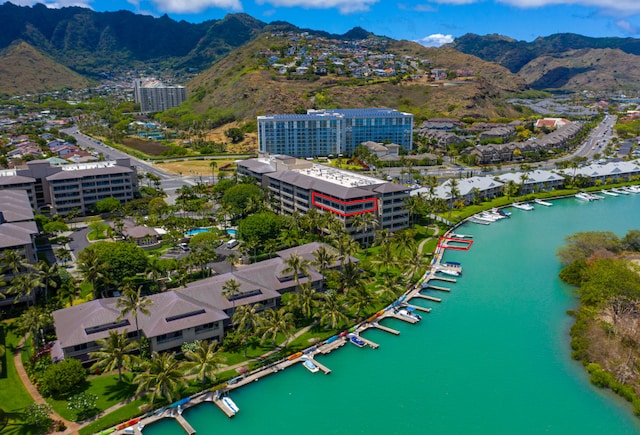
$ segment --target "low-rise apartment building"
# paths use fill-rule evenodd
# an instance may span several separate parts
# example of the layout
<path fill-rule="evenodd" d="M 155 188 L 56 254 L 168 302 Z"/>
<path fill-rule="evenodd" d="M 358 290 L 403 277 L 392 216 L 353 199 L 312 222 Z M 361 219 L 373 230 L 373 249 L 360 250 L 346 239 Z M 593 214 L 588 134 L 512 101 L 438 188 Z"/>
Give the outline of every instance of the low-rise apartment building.
<path fill-rule="evenodd" d="M 182 344 L 199 340 L 221 340 L 235 310 L 241 305 L 255 305 L 259 311 L 279 306 L 282 294 L 295 290 L 299 284 L 293 278 L 293 273 L 287 271 L 286 260 L 295 253 L 310 262 L 314 260 L 314 254 L 322 244 L 312 243 L 277 252 L 277 257 L 244 267 L 236 271 L 189 283 L 186 287 L 148 296 L 151 303 L 148 307 L 149 315 L 138 313 L 138 326 L 140 331 L 149 341 L 151 351 L 178 351 Z M 97 340 L 107 338 L 110 331 L 127 332 L 129 339 L 137 337 L 135 320 L 131 314 L 122 317 L 117 304 L 118 298 L 112 297 L 92 301 L 55 311 L 53 315 L 57 338 L 52 350 L 52 359 L 57 360 L 72 357 L 90 364 L 89 353 L 99 350 Z M 308 266 L 306 275 L 299 278 L 300 285 L 309 282 L 312 287 L 321 291 L 325 277 L 312 266 Z M 233 279 L 239 284 L 239 292 L 232 294 L 225 293 L 224 284 Z M 329 268 L 340 267 L 337 259 Z M 348 261 L 358 261 L 350 257 Z"/>
<path fill-rule="evenodd" d="M 19 168 L 0 171 L 0 190 L 26 190 L 32 207 L 36 212 L 44 212 L 49 211 L 53 214 L 63 215 L 75 210 L 84 215 L 96 202 L 109 197 L 114 197 L 123 203 L 132 200 L 138 189 L 138 181 L 136 169 L 128 157 L 109 161 L 61 165 L 52 165 L 48 160 L 34 160 Z"/>
<path fill-rule="evenodd" d="M 23 190 L 0 190 L 0 258 L 8 250 L 16 251 L 24 260 L 26 264 L 35 264 L 37 260 L 35 237 L 38 231 L 27 192 Z M 16 298 L 6 294 L 12 279 L 16 276 L 9 266 L 1 271 L 3 284 L 0 284 L 0 291 L 5 297 L 0 299 L 0 306 L 13 304 Z M 31 293 L 22 297 L 19 302 L 35 302 L 35 288 Z M 27 272 L 24 268 L 17 273 Z"/>

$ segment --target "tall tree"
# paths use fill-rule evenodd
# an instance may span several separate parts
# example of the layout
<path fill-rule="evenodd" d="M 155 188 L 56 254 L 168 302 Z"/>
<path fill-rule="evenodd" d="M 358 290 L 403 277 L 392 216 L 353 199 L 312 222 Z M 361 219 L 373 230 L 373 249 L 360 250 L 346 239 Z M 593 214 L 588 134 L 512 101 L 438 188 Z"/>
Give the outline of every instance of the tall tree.
<path fill-rule="evenodd" d="M 270 341 L 275 347 L 278 334 L 283 334 L 287 340 L 291 335 L 294 328 L 293 319 L 293 315 L 283 307 L 276 310 L 270 308 L 264 311 L 261 323 L 261 328 L 263 332 L 261 338 L 261 344 Z"/>
<path fill-rule="evenodd" d="M 233 278 L 228 280 L 223 284 L 222 289 L 223 290 L 222 294 L 227 300 L 231 300 L 234 311 L 235 311 L 235 295 L 240 293 L 241 284 Z"/>
<path fill-rule="evenodd" d="M 343 300 L 338 294 L 332 291 L 323 292 L 319 305 L 319 318 L 320 324 L 335 329 L 340 325 L 346 323 L 348 320 L 348 316 L 346 315 Z"/>
<path fill-rule="evenodd" d="M 185 385 L 185 381 L 183 373 L 180 363 L 175 357 L 175 353 L 171 352 L 167 352 L 163 353 L 153 352 L 151 359 L 144 366 L 146 371 L 135 376 L 133 383 L 137 385 L 136 395 L 147 391 L 151 393 L 151 405 L 157 398 L 164 397 L 169 402 L 173 401 L 181 387 Z"/>
<path fill-rule="evenodd" d="M 138 317 L 139 313 L 149 316 L 151 311 L 147 308 L 153 303 L 150 299 L 145 296 L 141 295 L 142 286 L 140 286 L 135 290 L 129 281 L 122 288 L 122 294 L 116 303 L 116 308 L 121 309 L 121 313 L 117 320 L 122 320 L 126 315 L 131 314 L 134 320 L 136 329 L 136 338 L 138 342 L 140 354 L 142 352 L 140 337 L 140 331 L 138 323 Z"/>
<path fill-rule="evenodd" d="M 118 382 L 122 382 L 122 367 L 130 367 L 139 360 L 131 353 L 136 349 L 136 343 L 128 341 L 127 330 L 120 332 L 111 329 L 107 338 L 95 340 L 101 350 L 88 353 L 92 359 L 96 359 L 96 362 L 91 366 L 90 370 L 94 372 L 99 369 L 102 372 L 110 371 L 116 369 L 118 370 Z"/>
<path fill-rule="evenodd" d="M 313 253 L 314 257 L 313 264 L 317 266 L 318 270 L 322 273 L 334 263 L 337 257 L 333 249 L 329 248 L 323 244 Z"/>
<path fill-rule="evenodd" d="M 297 292 L 291 294 L 287 306 L 294 310 L 298 310 L 306 319 L 310 319 L 317 304 L 318 294 L 316 290 L 308 282 L 301 284 Z"/>
<path fill-rule="evenodd" d="M 57 288 L 57 283 L 54 279 L 58 274 L 58 265 L 55 263 L 51 265 L 44 261 L 39 261 L 36 266 L 37 271 L 41 277 L 43 284 L 45 295 L 45 303 L 49 302 L 48 301 L 49 291 L 49 287 Z"/>
<path fill-rule="evenodd" d="M 296 251 L 287 258 L 283 262 L 286 266 L 282 271 L 283 275 L 284 274 L 292 273 L 296 285 L 299 284 L 299 278 L 302 276 L 307 276 L 308 272 L 307 268 L 309 267 L 309 261 L 304 258 L 300 255 Z"/>
<path fill-rule="evenodd" d="M 31 272 L 26 272 L 15 277 L 11 280 L 11 284 L 7 291 L 15 297 L 14 302 L 18 303 L 22 297 L 27 297 L 27 304 L 28 306 L 32 294 L 37 293 L 38 289 L 43 287 L 42 279 L 38 274 Z"/>
<path fill-rule="evenodd" d="M 189 360 L 183 364 L 189 374 L 197 374 L 200 379 L 201 384 L 205 383 L 207 378 L 215 380 L 215 371 L 222 366 L 223 358 L 216 349 L 217 345 L 217 340 L 212 340 L 211 342 L 199 340 L 195 342 L 195 349 L 185 351 L 185 357 Z"/>
<path fill-rule="evenodd" d="M 77 264 L 78 269 L 86 281 L 90 283 L 92 287 L 94 298 L 97 298 L 98 294 L 97 282 L 105 277 L 104 274 L 104 266 L 95 250 L 89 250 L 85 249 L 80 253 Z"/>
<path fill-rule="evenodd" d="M 36 350 L 40 348 L 39 343 L 39 338 L 42 338 L 42 331 L 51 325 L 52 325 L 53 321 L 51 314 L 39 307 L 32 306 L 21 314 L 18 320 L 18 328 L 21 333 L 25 335 L 30 334 L 33 342 L 34 349 Z"/>

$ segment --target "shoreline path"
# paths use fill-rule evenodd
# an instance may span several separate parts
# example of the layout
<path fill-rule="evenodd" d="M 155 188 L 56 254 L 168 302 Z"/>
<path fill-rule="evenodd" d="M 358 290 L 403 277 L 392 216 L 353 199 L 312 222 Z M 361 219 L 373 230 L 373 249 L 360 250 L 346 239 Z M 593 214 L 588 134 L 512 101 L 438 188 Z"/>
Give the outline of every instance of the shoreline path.
<path fill-rule="evenodd" d="M 67 429 L 63 433 L 64 435 L 71 434 L 78 434 L 80 429 L 103 416 L 108 414 L 124 406 L 137 397 L 134 396 L 116 404 L 87 420 L 79 422 L 72 422 L 62 417 L 52 409 L 51 419 L 63 421 Z M 36 404 L 43 404 L 47 403 L 43 397 L 32 383 L 22 363 L 21 352 L 26 336 L 20 342 L 14 355 L 14 364 L 21 380 L 25 388 Z M 226 366 L 218 371 L 226 371 L 240 368 L 253 361 L 257 361 L 265 358 L 281 349 L 284 346 L 309 330 L 316 325 L 316 321 L 314 323 L 298 331 L 283 343 L 274 349 L 258 357 L 235 364 L 231 366 Z M 434 234 L 421 241 L 418 250 L 421 255 L 424 245 L 431 239 L 438 236 L 439 232 L 439 227 L 433 224 Z"/>

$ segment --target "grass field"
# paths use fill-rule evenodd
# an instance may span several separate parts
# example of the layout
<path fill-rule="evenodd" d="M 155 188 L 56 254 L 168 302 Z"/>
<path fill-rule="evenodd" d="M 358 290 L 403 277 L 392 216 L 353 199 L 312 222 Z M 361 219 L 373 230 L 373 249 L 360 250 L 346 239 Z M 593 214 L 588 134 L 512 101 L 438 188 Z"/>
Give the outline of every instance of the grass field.
<path fill-rule="evenodd" d="M 15 335 L 6 322 L 0 323 L 0 343 L 5 345 L 6 351 L 5 356 L 1 358 L 2 364 L 2 369 L 0 372 L 0 406 L 9 418 L 6 427 L 0 427 L 0 434 L 26 434 L 35 433 L 29 427 L 25 425 L 22 419 L 22 413 L 34 402 L 23 386 L 20 380 L 13 362 L 16 347 L 20 339 Z"/>
<path fill-rule="evenodd" d="M 191 160 L 175 161 L 158 163 L 154 164 L 161 169 L 174 174 L 189 176 L 194 176 L 211 177 L 212 173 L 211 167 L 209 165 L 211 160 Z M 218 175 L 220 168 L 233 163 L 237 159 L 215 159 L 217 166 L 215 170 L 216 175 Z"/>

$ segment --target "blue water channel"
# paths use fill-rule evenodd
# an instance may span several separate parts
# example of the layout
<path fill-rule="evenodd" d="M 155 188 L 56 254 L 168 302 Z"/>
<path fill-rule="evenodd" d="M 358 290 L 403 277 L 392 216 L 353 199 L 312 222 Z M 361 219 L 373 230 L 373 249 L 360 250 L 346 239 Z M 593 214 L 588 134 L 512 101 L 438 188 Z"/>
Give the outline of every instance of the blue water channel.
<path fill-rule="evenodd" d="M 385 324 L 402 332 L 398 337 L 381 331 L 366 331 L 363 336 L 381 345 L 379 349 L 359 348 L 349 344 L 329 355 L 316 358 L 332 370 L 331 374 L 311 373 L 300 365 L 236 390 L 230 394 L 241 411 L 230 420 L 214 405 L 207 403 L 186 410 L 183 414 L 200 435 L 225 433 L 248 434 L 280 434 L 294 431 L 308 434 L 521 434 L 639 434 L 640 426 L 629 405 L 608 392 L 592 386 L 581 365 L 570 358 L 569 331 L 572 319 L 565 313 L 577 304 L 572 289 L 560 282 L 557 277 L 560 267 L 554 253 L 565 237 L 578 231 L 609 230 L 621 235 L 631 228 L 639 228 L 640 195 L 628 195 L 587 203 L 571 198 L 554 201 L 552 207 L 536 206 L 534 211 L 511 209 L 513 217 L 488 225 L 466 224 L 456 232 L 474 235 L 474 243 L 469 251 L 447 251 L 445 260 L 461 262 L 465 274 L 454 283 L 439 283 L 452 289 L 450 293 L 431 291 L 426 293 L 443 299 L 441 303 L 412 300 L 417 304 L 434 308 L 420 323 L 413 325 L 390 319 Z M 172 418 L 144 427 L 144 435 L 185 434 L 183 430 Z"/>

